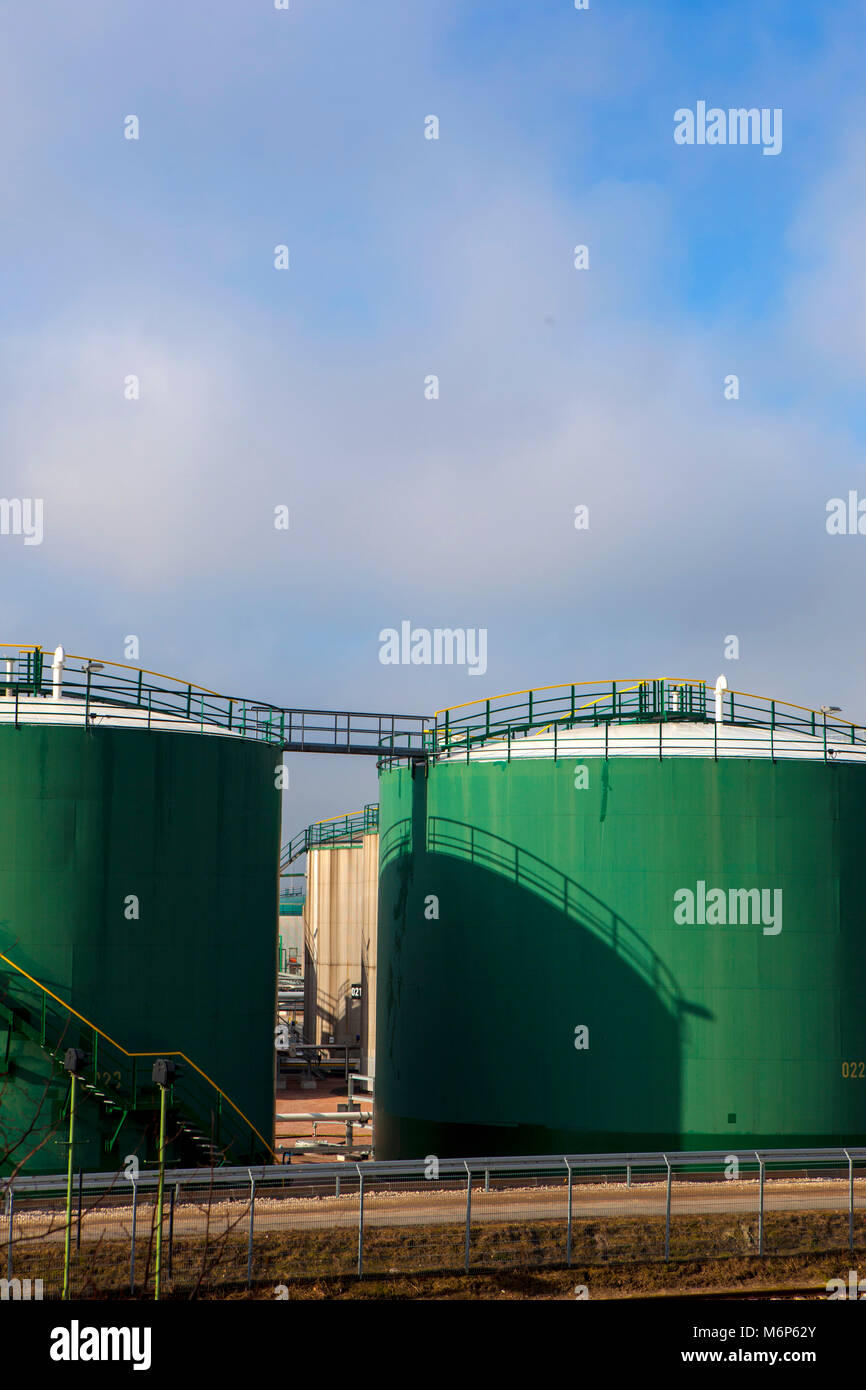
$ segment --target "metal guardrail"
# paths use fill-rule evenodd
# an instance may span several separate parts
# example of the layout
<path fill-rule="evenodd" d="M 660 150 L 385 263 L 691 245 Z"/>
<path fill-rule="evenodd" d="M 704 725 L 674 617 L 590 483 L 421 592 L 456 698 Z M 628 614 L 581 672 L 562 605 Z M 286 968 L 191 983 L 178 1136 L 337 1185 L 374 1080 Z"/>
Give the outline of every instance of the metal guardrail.
<path fill-rule="evenodd" d="M 563 759 L 636 757 L 663 760 L 670 757 L 715 760 L 744 759 L 817 761 L 825 763 L 858 763 L 866 759 L 866 744 L 833 738 L 829 731 L 825 737 L 799 736 L 781 729 L 766 731 L 749 726 L 707 722 L 701 726 L 686 726 L 663 721 L 619 726 L 609 720 L 596 727 L 563 729 L 556 723 L 531 736 L 508 733 L 504 738 L 473 739 L 436 756 L 446 761 L 499 761 L 508 763 L 525 758 Z"/>
<path fill-rule="evenodd" d="M 0 644 L 0 700 L 0 721 L 19 722 L 69 723 L 69 710 L 58 701 L 80 701 L 85 727 L 99 728 L 122 716 L 124 723 L 151 730 L 198 727 L 201 732 L 230 735 L 266 742 L 283 751 L 336 753 L 399 757 L 425 757 L 432 720 L 427 716 L 357 711 L 304 710 L 277 706 L 266 702 L 225 696 L 195 684 L 137 667 L 67 654 L 55 681 L 49 654 L 39 647 Z"/>
<path fill-rule="evenodd" d="M 580 682 L 535 688 L 448 707 L 431 716 L 357 711 L 302 710 L 222 695 L 198 685 L 137 667 L 67 655 L 55 678 L 48 654 L 40 647 L 0 643 L 0 722 L 69 722 L 69 709 L 51 709 L 52 691 L 64 701 L 82 701 L 85 726 L 95 728 L 117 719 L 149 729 L 198 728 L 203 732 L 228 734 L 267 742 L 282 751 L 355 754 L 379 757 L 382 767 L 401 760 L 448 758 L 492 741 L 505 741 L 510 757 L 522 740 L 552 739 L 554 756 L 559 735 L 571 729 L 603 728 L 607 752 L 607 730 L 617 724 L 714 723 L 714 690 L 704 681 L 691 678 L 641 678 L 603 682 Z M 799 751 L 788 747 L 787 756 L 823 756 L 825 761 L 842 756 L 842 744 L 856 754 L 866 750 L 866 728 L 843 719 L 829 706 L 820 711 L 727 688 L 723 693 L 722 728 L 760 728 L 771 734 L 771 756 L 776 735 L 791 735 L 803 741 Z M 716 755 L 737 751 L 728 743 L 718 749 L 718 725 L 712 739 Z M 538 744 L 534 755 L 547 755 L 548 747 Z"/>
<path fill-rule="evenodd" d="M 638 1262 L 835 1252 L 850 1265 L 866 1239 L 866 1147 L 527 1156 L 323 1164 L 167 1170 L 162 1204 L 157 1172 L 80 1174 L 76 1206 L 63 1197 L 65 1176 L 19 1177 L 7 1184 L 0 1222 L 0 1251 L 6 1251 L 6 1279 L 37 1276 L 53 1298 L 59 1296 L 59 1233 L 77 1227 L 73 1288 L 86 1294 L 92 1282 L 105 1294 L 149 1297 L 156 1273 L 150 1241 L 158 1219 L 168 1227 L 167 1247 L 155 1255 L 162 1277 L 174 1291 L 197 1295 L 205 1277 L 209 1287 L 259 1286 L 289 1298 L 285 1283 L 312 1277 L 457 1270 L 582 1266 L 591 1281 L 593 1267 Z"/>
<path fill-rule="evenodd" d="M 282 749 L 291 752 L 355 754 L 380 757 L 386 754 L 391 758 L 426 758 L 429 746 L 431 719 L 427 716 L 365 712 L 339 712 L 320 710 L 298 710 L 286 709 L 274 711 L 280 718 L 280 737 Z"/>
<path fill-rule="evenodd" d="M 364 835 L 378 832 L 379 823 L 379 803 L 366 804 L 362 811 L 349 813 L 312 824 L 294 836 L 282 849 L 280 862 L 281 874 L 285 873 L 291 863 L 311 849 L 349 842 L 359 842 Z"/>
<path fill-rule="evenodd" d="M 635 724 L 715 723 L 715 690 L 704 681 L 690 678 L 639 678 L 622 681 L 576 683 L 530 689 L 437 710 L 431 743 L 431 757 L 466 752 L 492 741 L 502 741 L 515 751 L 524 740 L 548 739 L 549 746 L 535 748 L 536 756 L 555 750 L 557 738 L 570 729 L 599 729 L 596 752 L 607 751 L 607 731 L 610 725 Z M 723 692 L 721 733 L 714 735 L 709 728 L 701 756 L 712 756 L 713 742 L 732 726 L 768 730 L 772 740 L 776 734 L 793 735 L 802 741 L 801 751 L 789 755 L 801 757 L 807 748 L 828 760 L 839 753 L 842 746 L 866 752 L 866 728 L 839 717 L 829 709 L 818 711 L 748 693 L 727 689 Z M 733 747 L 726 743 L 719 752 L 731 753 Z"/>
<path fill-rule="evenodd" d="M 561 1175 L 570 1168 L 573 1172 L 616 1173 L 665 1170 L 692 1171 L 723 1166 L 735 1158 L 742 1168 L 789 1169 L 848 1168 L 849 1164 L 866 1165 L 866 1147 L 784 1149 L 727 1149 L 711 1151 L 650 1151 L 586 1154 L 445 1157 L 437 1159 L 439 1177 L 465 1179 L 467 1171 L 477 1175 L 487 1172 L 505 1177 Z M 291 1162 L 280 1165 L 224 1166 L 218 1168 L 166 1169 L 166 1180 L 190 1186 L 238 1187 L 250 1181 L 309 1186 L 331 1186 L 337 1177 L 348 1178 L 357 1165 L 345 1162 L 304 1164 Z M 426 1183 L 430 1159 L 363 1162 L 361 1166 L 366 1181 L 416 1178 Z M 0 1180 L 0 1192 L 6 1193 L 13 1188 L 16 1194 L 66 1190 L 67 1174 L 52 1175 L 18 1175 L 12 1180 Z M 123 1171 L 84 1174 L 81 1179 L 84 1191 L 106 1190 L 128 1182 Z M 141 1186 L 157 1186 L 158 1172 L 141 1170 L 136 1180 Z"/>

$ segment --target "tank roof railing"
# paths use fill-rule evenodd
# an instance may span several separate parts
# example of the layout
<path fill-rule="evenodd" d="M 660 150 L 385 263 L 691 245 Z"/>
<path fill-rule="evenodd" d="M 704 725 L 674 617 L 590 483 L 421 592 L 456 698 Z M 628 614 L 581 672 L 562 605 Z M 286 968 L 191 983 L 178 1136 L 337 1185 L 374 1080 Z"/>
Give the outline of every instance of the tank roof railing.
<path fill-rule="evenodd" d="M 38 712 L 39 723 L 51 722 L 52 689 L 62 701 L 82 701 L 85 725 L 96 728 L 115 711 L 122 711 L 124 723 L 148 729 L 167 729 L 173 720 L 182 720 L 184 729 L 197 725 L 202 733 L 234 735 L 271 744 L 280 751 L 355 754 L 380 757 L 387 753 L 390 758 L 427 758 L 432 720 L 430 716 L 364 711 L 341 711 L 293 708 L 221 694 L 197 684 L 127 664 L 72 655 L 62 655 L 56 681 L 52 680 L 52 654 L 37 646 L 0 643 L 0 696 L 14 697 L 13 711 L 3 711 L 16 722 L 31 722 L 36 712 L 27 697 L 43 697 Z M 58 714 L 57 723 L 68 722 Z"/>
<path fill-rule="evenodd" d="M 659 677 L 553 685 L 518 691 L 439 709 L 433 716 L 374 712 L 298 709 L 219 694 L 203 686 L 127 664 L 61 654 L 52 680 L 51 654 L 38 646 L 0 643 L 0 719 L 31 721 L 37 713 L 27 697 L 40 697 L 39 722 L 51 722 L 52 690 L 58 700 L 82 702 L 85 724 L 95 728 L 115 710 L 123 712 L 124 723 L 149 729 L 170 728 L 174 719 L 208 734 L 228 734 L 268 743 L 280 751 L 375 755 L 385 767 L 397 761 L 435 759 L 494 740 L 526 739 L 579 727 L 650 722 L 715 723 L 715 690 L 704 679 Z M 866 727 L 849 722 L 830 706 L 818 710 L 727 688 L 720 693 L 722 723 L 795 733 L 835 744 L 866 745 Z M 2 693 L 15 704 L 4 705 Z"/>
<path fill-rule="evenodd" d="M 364 835 L 377 833 L 379 825 L 379 803 L 366 804 L 362 811 L 346 813 L 314 823 L 299 832 L 282 848 L 280 860 L 281 877 L 285 875 L 290 864 L 313 848 L 326 848 L 335 844 L 359 843 Z"/>
<path fill-rule="evenodd" d="M 656 722 L 715 723 L 715 688 L 709 682 L 692 678 L 651 678 L 575 683 L 534 688 L 452 706 L 436 711 L 431 756 L 451 755 L 491 741 L 527 739 L 574 728 Z M 797 734 L 835 744 L 866 745 L 866 727 L 852 723 L 829 709 L 818 710 L 727 688 L 721 694 L 722 723 Z"/>

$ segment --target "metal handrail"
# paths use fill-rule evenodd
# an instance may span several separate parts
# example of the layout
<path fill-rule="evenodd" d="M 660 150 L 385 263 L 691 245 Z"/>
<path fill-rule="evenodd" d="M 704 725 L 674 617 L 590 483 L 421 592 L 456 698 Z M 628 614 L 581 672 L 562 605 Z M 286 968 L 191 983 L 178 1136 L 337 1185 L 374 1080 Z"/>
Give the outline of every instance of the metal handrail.
<path fill-rule="evenodd" d="M 351 812 L 314 823 L 297 833 L 281 850 L 280 870 L 282 875 L 291 863 L 311 849 L 356 840 L 361 836 L 378 832 L 379 822 L 379 803 L 370 803 L 358 812 Z"/>
<path fill-rule="evenodd" d="M 613 724 L 660 722 L 714 723 L 714 689 L 705 681 L 692 678 L 651 677 L 600 682 L 580 682 L 534 688 L 452 706 L 436 711 L 432 742 L 432 756 L 452 753 L 494 740 L 535 738 L 556 729 Z M 722 723 L 796 733 L 805 737 L 855 745 L 866 745 L 866 728 L 838 716 L 747 692 L 725 689 L 722 696 Z"/>
<path fill-rule="evenodd" d="M 276 1153 L 274 1149 L 230 1097 L 194 1062 L 184 1053 L 178 1050 L 165 1050 L 129 1051 L 104 1031 L 4 954 L 0 952 L 0 960 L 42 993 L 43 998 L 50 998 L 66 1014 L 76 1019 L 92 1032 L 94 1039 L 100 1038 L 112 1048 L 133 1062 L 132 1097 L 136 1099 L 135 1058 L 146 1058 L 177 1057 L 198 1074 L 220 1099 L 226 1101 L 269 1153 L 276 1158 Z M 95 1058 L 96 1050 L 94 1045 L 94 1069 L 97 1079 L 99 1075 Z M 43 1012 L 42 1029 L 45 1034 L 45 1020 Z M 108 1099 L 114 1099 L 114 1095 L 109 1095 Z M 103 1053 L 102 1061 L 104 1066 L 105 1061 Z"/>
<path fill-rule="evenodd" d="M 444 757 L 491 740 L 522 740 L 577 726 L 656 722 L 714 723 L 713 691 L 706 681 L 689 678 L 651 677 L 537 687 L 442 708 L 433 716 L 353 711 L 303 710 L 219 694 L 202 686 L 128 664 L 66 655 L 59 690 L 64 700 L 83 700 L 85 719 L 91 728 L 110 718 L 113 710 L 123 710 L 125 720 L 151 728 L 179 718 L 188 727 L 262 741 L 282 750 L 374 754 L 387 766 L 395 759 Z M 817 740 L 866 746 L 866 728 L 835 714 L 728 688 L 722 696 L 723 724 L 792 732 Z M 47 653 L 39 646 L 0 644 L 0 690 L 15 698 L 15 719 L 30 719 L 37 711 L 25 701 L 51 693 L 52 677 Z M 38 707 L 39 721 L 51 722 L 51 701 L 42 699 Z"/>
<path fill-rule="evenodd" d="M 465 1180 L 467 1166 L 475 1176 L 487 1171 L 498 1176 L 561 1173 L 564 1161 L 576 1171 L 601 1172 L 649 1171 L 663 1177 L 668 1165 L 674 1170 L 724 1167 L 735 1157 L 741 1169 L 757 1171 L 761 1162 L 769 1169 L 838 1167 L 848 1169 L 849 1161 L 866 1165 L 866 1148 L 793 1148 L 741 1149 L 729 1146 L 721 1150 L 667 1151 L 496 1156 L 439 1157 L 439 1175 Z M 294 1163 L 282 1165 L 225 1166 L 204 1175 L 201 1169 L 173 1169 L 172 1181 L 182 1182 L 185 1187 L 197 1184 L 231 1187 L 248 1185 L 251 1174 L 258 1183 L 270 1180 L 282 1186 L 332 1186 L 335 1177 L 348 1178 L 346 1163 Z M 363 1161 L 365 1180 L 417 1178 L 429 1188 L 427 1159 Z M 54 1175 L 18 1174 L 4 1185 L 17 1193 L 47 1191 L 66 1188 L 66 1173 Z M 83 1191 L 110 1188 L 120 1175 L 116 1172 L 82 1174 Z M 142 1169 L 136 1180 L 140 1188 L 158 1184 L 158 1172 Z"/>
<path fill-rule="evenodd" d="M 405 756 L 424 756 L 431 720 L 428 716 L 364 711 L 336 711 L 301 709 L 219 694 L 203 686 L 142 668 L 69 654 L 65 656 L 58 689 L 63 701 L 81 701 L 88 728 L 110 720 L 114 711 L 123 711 L 124 720 L 148 729 L 165 725 L 166 720 L 183 720 L 183 727 L 263 741 L 283 750 L 376 754 L 402 749 Z M 40 698 L 38 707 L 19 702 L 52 695 L 51 654 L 38 647 L 0 643 L 0 694 L 14 698 L 16 722 L 38 715 L 39 722 L 52 722 L 52 700 Z M 58 704 L 54 722 L 67 722 L 69 705 Z"/>

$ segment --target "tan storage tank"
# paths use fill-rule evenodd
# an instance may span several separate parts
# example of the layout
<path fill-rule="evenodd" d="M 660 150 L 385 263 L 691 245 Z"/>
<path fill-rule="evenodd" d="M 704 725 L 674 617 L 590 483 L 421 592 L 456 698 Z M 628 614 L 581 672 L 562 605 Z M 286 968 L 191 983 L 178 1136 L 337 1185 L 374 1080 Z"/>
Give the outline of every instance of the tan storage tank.
<path fill-rule="evenodd" d="M 304 911 L 304 1034 L 309 1043 L 360 1044 L 362 1074 L 375 1076 L 375 1019 L 378 897 L 378 833 L 365 833 L 358 842 L 310 847 L 307 864 L 307 893 Z"/>

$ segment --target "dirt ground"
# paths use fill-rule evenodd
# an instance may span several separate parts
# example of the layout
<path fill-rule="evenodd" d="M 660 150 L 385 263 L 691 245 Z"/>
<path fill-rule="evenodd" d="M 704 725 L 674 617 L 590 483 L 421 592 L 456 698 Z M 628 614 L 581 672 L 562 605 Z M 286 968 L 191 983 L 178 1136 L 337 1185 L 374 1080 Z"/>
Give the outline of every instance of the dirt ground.
<path fill-rule="evenodd" d="M 284 1147 L 293 1154 L 298 1152 L 294 1147 L 295 1138 L 317 1139 L 342 1145 L 346 1142 L 346 1124 L 338 1121 L 316 1121 L 293 1120 L 292 1116 L 300 1112 L 336 1113 L 338 1104 L 348 1104 L 348 1088 L 343 1077 L 325 1080 L 316 1077 L 317 1090 L 301 1090 L 299 1076 L 290 1076 L 284 1089 L 278 1091 L 276 1097 L 276 1146 L 278 1151 Z M 356 1125 L 354 1129 L 354 1146 L 369 1146 L 372 1135 L 372 1125 Z M 365 1114 L 372 1114 L 372 1096 L 359 1089 L 353 1097 L 353 1109 L 363 1110 Z M 333 1156 L 304 1152 L 304 1162 L 333 1161 Z"/>
<path fill-rule="evenodd" d="M 702 1226 L 725 1248 L 734 1242 L 748 1249 L 756 1239 L 758 1188 L 757 1181 L 705 1182 L 692 1180 L 674 1185 L 671 1203 L 673 1239 Z M 575 1241 L 590 1222 L 609 1232 L 614 1247 L 621 1243 L 618 1232 L 643 1230 L 655 1242 L 665 1221 L 665 1182 L 641 1182 L 628 1189 L 623 1184 L 581 1183 L 572 1190 Z M 414 1178 L 365 1189 L 364 1227 L 413 1231 L 459 1226 L 465 1221 L 466 1195 L 463 1187 L 426 1187 Z M 304 1236 L 354 1231 L 358 1224 L 358 1196 L 350 1167 L 345 1175 L 349 1191 L 298 1195 L 270 1193 L 262 1187 L 256 1197 L 255 1230 L 260 1236 L 293 1231 Z M 793 1229 L 847 1229 L 847 1184 L 819 1179 L 775 1179 L 766 1183 L 764 1206 L 766 1235 L 787 1223 Z M 568 1218 L 566 1185 L 494 1188 L 487 1192 L 480 1183 L 472 1192 L 472 1226 L 524 1225 L 559 1226 Z M 172 1225 L 176 1234 L 225 1233 L 245 1223 L 249 1209 L 248 1189 L 213 1192 L 187 1190 L 176 1204 Z M 128 1190 L 121 1190 L 117 1200 L 100 1201 L 81 1218 L 81 1242 L 128 1238 L 132 1227 Z M 28 1239 L 63 1240 L 62 1201 L 21 1203 L 15 1217 L 15 1232 Z M 866 1178 L 855 1182 L 855 1214 L 860 1231 L 866 1206 Z M 140 1198 L 139 1221 L 150 1219 L 154 1200 L 152 1192 Z M 0 1216 L 0 1248 L 8 1235 L 8 1219 Z"/>

